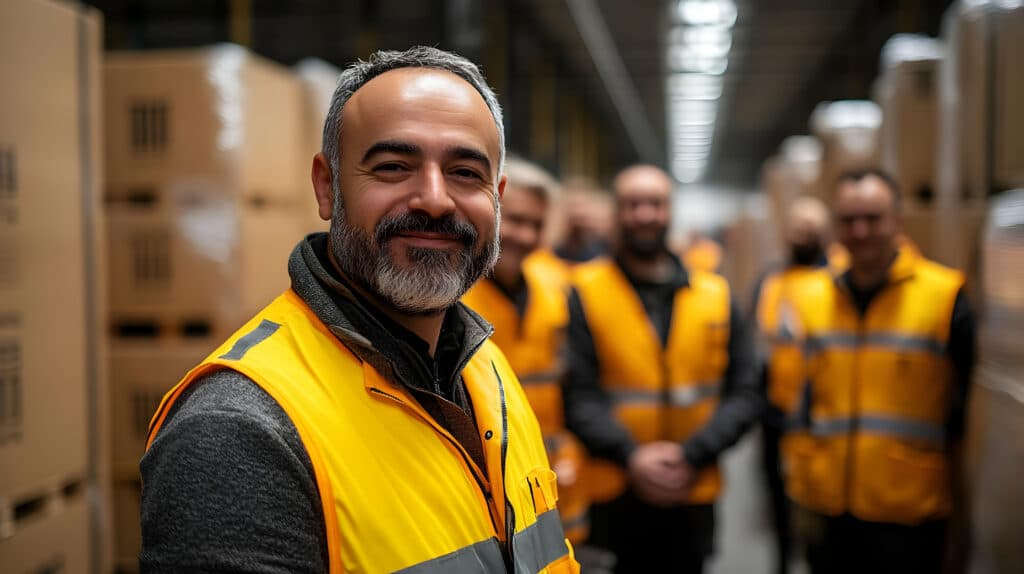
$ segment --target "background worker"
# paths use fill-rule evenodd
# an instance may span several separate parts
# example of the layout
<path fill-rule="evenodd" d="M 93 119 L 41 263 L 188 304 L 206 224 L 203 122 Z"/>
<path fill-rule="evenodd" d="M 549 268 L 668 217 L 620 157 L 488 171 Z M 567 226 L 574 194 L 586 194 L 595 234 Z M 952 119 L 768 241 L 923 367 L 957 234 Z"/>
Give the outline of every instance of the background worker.
<path fill-rule="evenodd" d="M 586 496 L 579 479 L 585 453 L 581 445 L 564 427 L 562 385 L 564 378 L 564 356 L 565 334 L 568 322 L 567 292 L 568 288 L 568 267 L 564 262 L 554 267 L 551 259 L 527 264 L 540 246 L 551 205 L 559 189 L 555 179 L 538 166 L 518 158 L 509 158 L 506 163 L 508 182 L 502 199 L 501 254 L 490 277 L 479 280 L 463 297 L 463 302 L 476 311 L 494 326 L 493 340 L 505 354 L 518 377 L 538 419 L 552 466 L 558 476 L 559 508 L 567 538 L 576 545 L 585 539 L 589 529 Z"/>
<path fill-rule="evenodd" d="M 721 477 L 715 461 L 760 416 L 763 402 L 754 370 L 751 346 L 727 284 L 720 276 L 701 271 L 688 271 L 666 244 L 673 182 L 661 168 L 640 164 L 620 172 L 613 182 L 619 242 L 614 257 L 599 259 L 574 267 L 569 329 L 570 353 L 566 403 L 567 423 L 598 461 L 588 466 L 587 480 L 593 497 L 591 543 L 611 550 L 618 557 L 617 572 L 700 572 L 713 549 L 714 503 L 721 490 Z"/>
<path fill-rule="evenodd" d="M 941 573 L 946 549 L 948 520 L 956 502 L 960 470 L 958 452 L 964 428 L 964 412 L 974 360 L 975 332 L 961 274 L 930 261 L 899 237 L 901 226 L 899 189 L 889 175 L 875 170 L 845 174 L 839 179 L 834 209 L 838 238 L 850 253 L 850 268 L 835 276 L 823 270 L 794 297 L 806 358 L 806 386 L 796 418 L 803 421 L 803 429 L 786 436 L 783 455 L 788 459 L 787 491 L 814 522 L 816 535 L 809 541 L 808 557 L 813 573 L 893 572 Z"/>
<path fill-rule="evenodd" d="M 795 200 L 787 210 L 784 233 L 788 256 L 785 264 L 765 274 L 755 289 L 751 315 L 756 335 L 762 384 L 768 398 L 768 406 L 762 419 L 762 466 L 770 501 L 774 530 L 776 551 L 775 574 L 784 574 L 787 570 L 791 546 L 789 501 L 785 494 L 779 450 L 780 439 L 785 428 L 785 413 L 791 411 L 801 379 L 802 359 L 793 324 L 793 309 L 788 306 L 788 294 L 798 289 L 798 283 L 815 270 L 827 265 L 826 247 L 829 243 L 829 212 L 824 203 L 813 197 L 802 197 Z"/>

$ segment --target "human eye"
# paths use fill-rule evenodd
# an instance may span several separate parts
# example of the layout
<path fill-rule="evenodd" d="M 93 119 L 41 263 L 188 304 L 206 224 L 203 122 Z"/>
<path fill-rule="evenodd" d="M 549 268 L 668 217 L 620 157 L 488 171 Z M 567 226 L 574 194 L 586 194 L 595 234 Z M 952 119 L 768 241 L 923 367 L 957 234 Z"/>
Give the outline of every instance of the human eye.
<path fill-rule="evenodd" d="M 460 166 L 452 169 L 452 174 L 460 178 L 469 179 L 479 181 L 483 181 L 484 177 L 480 172 L 480 171 L 474 168 L 465 166 Z"/>

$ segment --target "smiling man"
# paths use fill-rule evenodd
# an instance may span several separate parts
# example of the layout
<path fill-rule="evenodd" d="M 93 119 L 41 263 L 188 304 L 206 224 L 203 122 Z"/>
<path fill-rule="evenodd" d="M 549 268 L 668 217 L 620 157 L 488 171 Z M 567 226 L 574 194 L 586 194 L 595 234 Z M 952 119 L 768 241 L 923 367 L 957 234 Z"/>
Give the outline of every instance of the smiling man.
<path fill-rule="evenodd" d="M 321 217 L 331 221 L 330 234 L 312 234 L 299 243 L 287 264 L 293 285 L 170 390 L 152 423 L 148 450 L 142 461 L 142 571 L 351 572 L 574 572 L 579 570 L 561 529 L 554 472 L 549 469 L 538 423 L 508 362 L 489 339 L 491 325 L 457 301 L 466 290 L 493 267 L 498 255 L 499 200 L 505 187 L 503 123 L 499 105 L 473 63 L 431 47 L 403 52 L 381 52 L 348 68 L 340 77 L 325 124 L 323 149 L 313 160 L 312 179 Z"/>

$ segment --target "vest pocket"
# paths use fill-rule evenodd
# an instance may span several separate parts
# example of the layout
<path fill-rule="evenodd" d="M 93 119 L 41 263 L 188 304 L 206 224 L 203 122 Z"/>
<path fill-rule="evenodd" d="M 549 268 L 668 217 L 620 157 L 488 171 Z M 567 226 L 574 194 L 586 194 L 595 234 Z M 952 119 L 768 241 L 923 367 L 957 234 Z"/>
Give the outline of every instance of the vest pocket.
<path fill-rule="evenodd" d="M 526 475 L 535 514 L 538 516 L 549 510 L 556 508 L 558 499 L 557 486 L 557 475 L 552 469 L 540 467 L 531 471 Z"/>
<path fill-rule="evenodd" d="M 885 451 L 885 457 L 878 461 L 881 467 L 865 474 L 865 478 L 872 476 L 878 477 L 868 483 L 863 500 L 865 507 L 861 510 L 867 519 L 908 524 L 913 524 L 925 519 L 941 516 L 947 513 L 949 504 L 947 460 L 944 453 L 919 449 L 893 440 Z"/>
<path fill-rule="evenodd" d="M 842 512 L 844 503 L 843 480 L 842 442 L 835 439 L 822 439 L 803 434 L 792 434 L 784 440 L 784 459 L 788 493 L 797 502 L 811 510 L 826 514 L 834 515 Z"/>

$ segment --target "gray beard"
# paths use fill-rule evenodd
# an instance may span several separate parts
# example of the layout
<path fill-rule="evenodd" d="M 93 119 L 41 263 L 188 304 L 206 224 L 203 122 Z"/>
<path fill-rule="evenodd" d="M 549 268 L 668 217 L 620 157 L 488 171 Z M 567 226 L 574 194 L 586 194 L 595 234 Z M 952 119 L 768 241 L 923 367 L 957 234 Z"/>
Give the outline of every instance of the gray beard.
<path fill-rule="evenodd" d="M 409 264 L 401 267 L 393 258 L 389 249 L 390 237 L 380 237 L 379 231 L 385 220 L 377 224 L 378 231 L 373 238 L 360 228 L 349 226 L 345 223 L 344 212 L 337 201 L 330 231 L 331 249 L 339 266 L 346 276 L 399 312 L 413 316 L 426 316 L 440 314 L 456 303 L 476 281 L 491 271 L 499 256 L 499 238 L 500 212 L 496 212 L 495 239 L 474 249 L 478 237 L 474 229 L 471 244 L 456 252 L 422 248 L 407 248 Z"/>

